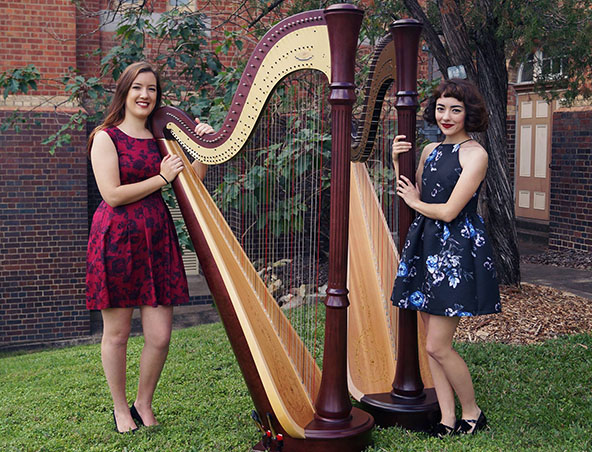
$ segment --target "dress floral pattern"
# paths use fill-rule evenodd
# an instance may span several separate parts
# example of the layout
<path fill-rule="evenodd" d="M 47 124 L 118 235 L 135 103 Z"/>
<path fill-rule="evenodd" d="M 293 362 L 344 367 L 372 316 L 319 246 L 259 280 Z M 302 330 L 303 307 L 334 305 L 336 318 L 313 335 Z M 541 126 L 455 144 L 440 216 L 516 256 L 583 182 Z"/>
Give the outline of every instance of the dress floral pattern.
<path fill-rule="evenodd" d="M 172 218 L 159 190 L 140 200 L 126 205 L 112 207 L 102 201 L 94 214 L 88 241 L 86 289 L 88 309 L 101 309 L 119 307 L 175 305 L 187 302 L 189 298 L 186 278 L 176 231 Z M 155 139 L 134 139 L 115 127 L 106 130 L 116 146 L 119 160 L 120 180 L 122 184 L 138 182 L 159 173 L 161 158 Z"/>
<path fill-rule="evenodd" d="M 501 312 L 498 282 L 490 245 L 482 218 L 476 213 L 480 187 L 469 202 L 456 218 L 449 223 L 428 218 L 418 213 L 408 232 L 391 298 L 394 305 L 401 308 L 423 311 L 436 315 L 451 316 L 471 316 Z M 450 196 L 462 172 L 458 157 L 460 145 L 439 144 L 426 159 L 422 175 L 422 201 L 429 203 L 445 203 Z"/>

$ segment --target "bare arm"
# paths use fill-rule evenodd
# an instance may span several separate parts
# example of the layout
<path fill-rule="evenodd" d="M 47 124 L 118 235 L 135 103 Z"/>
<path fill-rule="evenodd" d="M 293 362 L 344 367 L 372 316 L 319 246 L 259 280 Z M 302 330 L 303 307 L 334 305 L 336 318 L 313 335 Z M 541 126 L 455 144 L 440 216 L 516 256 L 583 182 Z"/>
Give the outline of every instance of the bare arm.
<path fill-rule="evenodd" d="M 117 152 L 114 144 L 108 134 L 104 131 L 100 131 L 95 135 L 91 149 L 91 162 L 97 185 L 102 197 L 106 203 L 113 207 L 124 205 L 140 200 L 163 187 L 166 183 L 159 174 L 142 181 L 130 184 L 121 184 L 119 173 L 119 164 Z M 170 183 L 183 168 L 180 157 L 166 156 L 161 163 L 160 172 Z"/>
<path fill-rule="evenodd" d="M 401 176 L 398 181 L 397 188 L 397 192 L 411 208 L 431 219 L 449 222 L 455 219 L 472 197 L 485 177 L 487 169 L 488 157 L 486 152 L 482 147 L 477 145 L 459 150 L 459 159 L 463 170 L 447 202 L 445 203 L 436 203 L 432 204 L 421 201 L 419 187 L 412 185 L 408 178 Z"/>

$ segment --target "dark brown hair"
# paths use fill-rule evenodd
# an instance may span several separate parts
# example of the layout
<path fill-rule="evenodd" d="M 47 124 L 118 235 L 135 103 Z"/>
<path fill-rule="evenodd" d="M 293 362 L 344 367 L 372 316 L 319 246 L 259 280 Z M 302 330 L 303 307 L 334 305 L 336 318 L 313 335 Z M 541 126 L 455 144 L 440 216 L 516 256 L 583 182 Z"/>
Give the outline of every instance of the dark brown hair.
<path fill-rule="evenodd" d="M 435 113 L 437 100 L 442 97 L 452 97 L 464 103 L 466 113 L 465 120 L 465 130 L 468 132 L 482 132 L 486 130 L 488 125 L 488 114 L 483 97 L 472 81 L 460 79 L 443 80 L 433 92 L 429 99 L 423 115 L 424 119 L 430 124 L 435 125 L 436 123 Z"/>
<path fill-rule="evenodd" d="M 125 105 L 127 96 L 133 82 L 140 73 L 147 72 L 153 73 L 156 79 L 157 96 L 155 106 L 147 119 L 147 127 L 149 128 L 151 118 L 154 112 L 160 105 L 162 97 L 160 78 L 158 73 L 153 66 L 146 62 L 137 62 L 127 66 L 117 81 L 115 92 L 107 111 L 106 116 L 102 123 L 93 130 L 90 135 L 88 141 L 87 148 L 89 155 L 93 140 L 96 133 L 107 128 L 115 126 L 123 122 L 125 115 Z"/>

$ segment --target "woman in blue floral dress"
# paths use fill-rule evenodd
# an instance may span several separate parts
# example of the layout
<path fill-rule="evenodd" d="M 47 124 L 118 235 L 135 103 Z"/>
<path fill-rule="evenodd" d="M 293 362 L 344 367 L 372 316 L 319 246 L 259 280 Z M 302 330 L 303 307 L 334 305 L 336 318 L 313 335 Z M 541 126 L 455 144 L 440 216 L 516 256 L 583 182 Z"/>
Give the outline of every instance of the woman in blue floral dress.
<path fill-rule="evenodd" d="M 415 186 L 403 174 L 398 178 L 397 193 L 418 215 L 409 228 L 391 299 L 396 307 L 420 311 L 426 333 L 426 347 L 436 392 L 442 415 L 441 422 L 434 427 L 434 434 L 439 437 L 460 433 L 473 433 L 486 427 L 486 418 L 476 402 L 471 377 L 465 362 L 453 348 L 452 342 L 460 317 L 495 313 L 501 310 L 499 290 L 491 249 L 482 218 L 476 213 L 479 192 L 487 171 L 488 155 L 485 149 L 469 136 L 469 132 L 483 132 L 487 126 L 487 113 L 483 99 L 475 86 L 466 80 L 452 79 L 441 83 L 429 99 L 423 118 L 432 124 L 437 124 L 444 136 L 443 142 L 429 144 L 423 149 L 417 170 Z M 404 140 L 406 136 L 397 136 L 393 143 L 393 161 L 398 175 L 398 155 L 409 150 L 412 144 Z M 462 407 L 462 417 L 457 422 L 455 412 L 455 392 Z"/>

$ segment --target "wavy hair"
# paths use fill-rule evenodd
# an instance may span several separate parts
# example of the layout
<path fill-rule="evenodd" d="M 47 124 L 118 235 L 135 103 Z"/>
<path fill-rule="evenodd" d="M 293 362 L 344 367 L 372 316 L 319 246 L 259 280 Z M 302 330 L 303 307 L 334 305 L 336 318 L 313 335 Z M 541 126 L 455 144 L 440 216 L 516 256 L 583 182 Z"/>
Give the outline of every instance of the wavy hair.
<path fill-rule="evenodd" d="M 483 97 L 474 83 L 468 80 L 460 79 L 451 79 L 442 81 L 429 98 L 427 105 L 424 111 L 423 118 L 432 125 L 436 125 L 435 113 L 437 100 L 442 97 L 452 97 L 464 103 L 466 113 L 465 120 L 465 130 L 468 132 L 483 132 L 487 129 L 488 123 L 488 114 Z"/>

